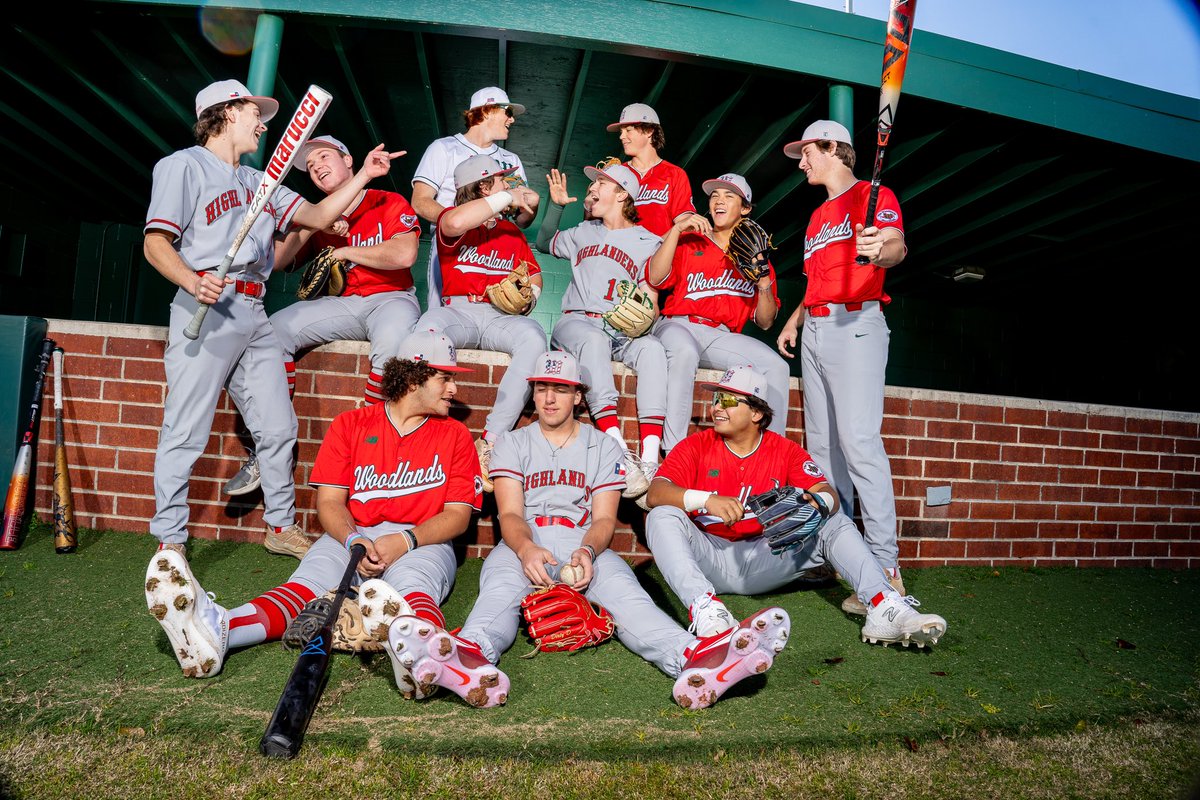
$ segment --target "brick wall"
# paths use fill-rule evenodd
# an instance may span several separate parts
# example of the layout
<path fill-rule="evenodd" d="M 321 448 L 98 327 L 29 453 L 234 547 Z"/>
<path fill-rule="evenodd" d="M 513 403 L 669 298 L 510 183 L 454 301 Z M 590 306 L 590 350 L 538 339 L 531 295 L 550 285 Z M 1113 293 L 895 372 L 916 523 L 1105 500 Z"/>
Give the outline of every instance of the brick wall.
<path fill-rule="evenodd" d="M 1200 558 L 1200 414 L 1081 405 L 895 387 L 886 388 L 884 435 L 894 474 L 903 565 L 910 567 L 950 564 L 1199 567 Z M 77 518 L 81 526 L 145 532 L 154 507 L 152 469 L 165 392 L 162 359 L 166 330 L 160 327 L 50 320 L 50 333 L 67 351 L 64 383 L 67 441 Z M 361 395 L 368 362 L 365 343 L 336 342 L 309 353 L 298 362 L 295 407 L 299 418 L 300 462 L 297 472 L 297 503 L 302 527 L 318 534 L 313 491 L 304 484 L 329 419 L 354 405 Z M 207 451 L 197 464 L 191 487 L 192 536 L 235 541 L 260 541 L 262 532 L 260 494 L 235 499 L 222 496 L 219 488 L 237 469 L 245 452 L 235 432 L 235 412 L 227 398 L 220 403 Z M 478 433 L 508 358 L 499 354 L 467 350 L 459 356 L 477 369 L 459 383 L 462 405 L 452 413 Z M 38 470 L 37 512 L 48 519 L 52 470 L 53 413 L 44 414 Z M 622 504 L 615 550 L 636 558 L 648 554 L 638 538 L 644 516 L 631 502 Z M 469 556 L 480 556 L 492 546 L 494 506 L 489 497 L 476 527 L 467 533 Z M 622 399 L 619 409 L 630 441 L 636 435 L 632 398 L 637 376 L 614 364 Z M 801 437 L 800 386 L 794 378 L 788 434 Z M 951 504 L 927 506 L 927 488 L 950 486 Z"/>

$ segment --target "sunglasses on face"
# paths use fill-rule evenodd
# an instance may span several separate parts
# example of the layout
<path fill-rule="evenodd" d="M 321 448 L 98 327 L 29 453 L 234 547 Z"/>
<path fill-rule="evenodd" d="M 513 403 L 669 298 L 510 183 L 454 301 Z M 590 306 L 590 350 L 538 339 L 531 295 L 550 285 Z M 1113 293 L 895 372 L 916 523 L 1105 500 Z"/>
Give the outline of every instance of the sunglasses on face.
<path fill-rule="evenodd" d="M 717 405 L 725 409 L 730 409 L 741 403 L 747 402 L 744 397 L 725 391 L 714 391 L 712 397 L 712 404 Z"/>
<path fill-rule="evenodd" d="M 501 106 L 505 113 L 508 118 L 514 118 L 514 114 L 512 108 L 509 106 Z"/>

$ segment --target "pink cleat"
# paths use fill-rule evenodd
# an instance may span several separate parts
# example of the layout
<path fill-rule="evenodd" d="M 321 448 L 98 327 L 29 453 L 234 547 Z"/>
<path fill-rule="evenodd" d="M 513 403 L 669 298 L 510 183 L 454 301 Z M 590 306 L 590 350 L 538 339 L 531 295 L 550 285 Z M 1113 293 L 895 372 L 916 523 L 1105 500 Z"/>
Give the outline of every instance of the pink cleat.
<path fill-rule="evenodd" d="M 508 677 L 484 657 L 477 645 L 453 635 L 432 623 L 414 616 L 400 616 L 393 621 L 389 629 L 386 647 L 394 662 L 410 669 L 418 687 L 418 694 L 428 695 L 436 685 L 454 692 L 471 705 L 481 709 L 505 704 L 510 686 Z"/>
<path fill-rule="evenodd" d="M 688 658 L 673 688 L 673 695 L 677 703 L 685 709 L 699 709 L 711 706 L 731 687 L 749 676 L 764 673 L 772 666 L 775 655 L 784 650 L 790 630 L 790 619 L 786 611 L 777 607 L 768 607 L 744 620 L 735 628 L 697 641 L 685 654 Z"/>

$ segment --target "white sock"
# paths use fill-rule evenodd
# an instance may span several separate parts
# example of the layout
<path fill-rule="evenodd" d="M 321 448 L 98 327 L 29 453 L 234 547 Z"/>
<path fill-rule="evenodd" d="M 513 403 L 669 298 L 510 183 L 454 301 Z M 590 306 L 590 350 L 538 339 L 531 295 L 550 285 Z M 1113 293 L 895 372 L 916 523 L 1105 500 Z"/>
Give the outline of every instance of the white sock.
<path fill-rule="evenodd" d="M 651 435 L 645 437 L 642 443 L 642 449 L 641 460 L 653 464 L 659 464 L 659 455 L 661 444 L 661 437 Z"/>

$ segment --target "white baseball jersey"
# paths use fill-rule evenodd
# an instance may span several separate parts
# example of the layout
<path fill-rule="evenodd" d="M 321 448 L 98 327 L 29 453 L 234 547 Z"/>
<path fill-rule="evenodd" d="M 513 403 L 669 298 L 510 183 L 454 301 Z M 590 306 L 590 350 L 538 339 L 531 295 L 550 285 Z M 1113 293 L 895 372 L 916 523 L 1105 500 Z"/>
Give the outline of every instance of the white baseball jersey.
<path fill-rule="evenodd" d="M 490 147 L 481 149 L 472 143 L 461 133 L 435 140 L 427 147 L 413 177 L 413 184 L 420 182 L 433 187 L 437 192 L 435 200 L 444 207 L 453 207 L 456 192 L 453 173 L 455 167 L 466 159 L 479 154 L 491 156 L 504 168 L 517 167 L 516 174 L 527 181 L 524 168 L 518 155 L 493 143 Z"/>
<path fill-rule="evenodd" d="M 645 280 L 647 263 L 659 247 L 662 239 L 640 226 L 610 230 L 599 220 L 589 220 L 565 231 L 558 231 L 551 240 L 550 251 L 553 255 L 570 261 L 573 269 L 571 281 L 563 297 L 561 310 L 602 313 L 611 309 L 617 300 L 616 285 L 620 280 L 629 280 L 639 284 Z"/>

